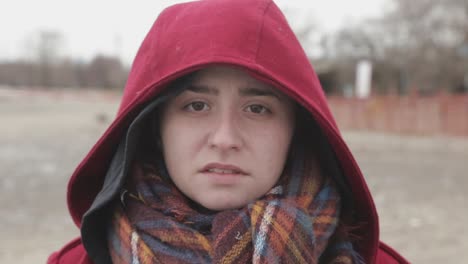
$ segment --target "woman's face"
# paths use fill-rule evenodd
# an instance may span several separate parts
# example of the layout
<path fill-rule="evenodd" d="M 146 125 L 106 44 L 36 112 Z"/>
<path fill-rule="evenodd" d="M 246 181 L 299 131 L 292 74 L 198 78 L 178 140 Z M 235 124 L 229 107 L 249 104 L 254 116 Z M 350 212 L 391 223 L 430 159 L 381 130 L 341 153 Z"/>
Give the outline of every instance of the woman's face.
<path fill-rule="evenodd" d="M 282 173 L 294 131 L 294 109 L 292 101 L 272 87 L 255 79 L 239 69 L 225 66 L 214 66 L 203 69 L 197 73 L 189 88 L 173 99 L 166 105 L 162 113 L 160 126 L 163 152 L 166 165 L 171 178 L 175 184 L 185 195 L 206 208 L 213 210 L 222 210 L 239 208 L 264 195 L 275 185 Z"/>

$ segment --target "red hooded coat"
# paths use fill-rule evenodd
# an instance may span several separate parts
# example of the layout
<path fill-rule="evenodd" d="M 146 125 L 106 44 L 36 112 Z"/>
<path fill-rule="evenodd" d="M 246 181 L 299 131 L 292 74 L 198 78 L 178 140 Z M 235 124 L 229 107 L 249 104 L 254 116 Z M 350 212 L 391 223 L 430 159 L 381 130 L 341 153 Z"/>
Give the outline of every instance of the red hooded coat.
<path fill-rule="evenodd" d="M 367 263 L 408 263 L 398 253 L 379 241 L 379 229 L 377 212 L 370 193 L 358 165 L 342 138 L 330 110 L 318 79 L 304 52 L 282 13 L 271 0 L 204 0 L 176 5 L 168 8 L 161 13 L 144 40 L 134 61 L 117 116 L 114 121 L 78 167 L 69 181 L 68 190 L 68 204 L 70 213 L 76 225 L 81 228 L 83 214 L 87 211 L 102 188 L 105 175 L 118 144 L 132 121 L 145 105 L 158 95 L 167 84 L 181 76 L 211 64 L 225 64 L 241 66 L 258 79 L 271 84 L 295 100 L 310 112 L 323 132 L 334 152 L 348 182 L 353 196 L 359 223 L 366 224 L 353 232 L 361 239 L 355 248 Z M 47 263 L 92 263 L 78 237 L 50 257 Z"/>

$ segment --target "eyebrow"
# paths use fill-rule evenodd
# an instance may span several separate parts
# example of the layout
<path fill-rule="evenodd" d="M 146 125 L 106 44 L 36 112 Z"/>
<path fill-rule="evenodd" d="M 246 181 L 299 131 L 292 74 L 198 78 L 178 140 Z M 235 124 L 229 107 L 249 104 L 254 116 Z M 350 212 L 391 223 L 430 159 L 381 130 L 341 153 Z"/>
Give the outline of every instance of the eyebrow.
<path fill-rule="evenodd" d="M 277 93 L 271 89 L 258 88 L 254 87 L 248 87 L 244 88 L 241 88 L 239 94 L 246 97 L 249 96 L 270 96 L 282 101 L 281 96 Z M 219 90 L 215 88 L 207 86 L 201 85 L 195 85 L 191 84 L 193 85 L 188 86 L 187 90 L 197 93 L 209 94 L 214 95 L 219 95 Z"/>
<path fill-rule="evenodd" d="M 248 88 L 244 88 L 240 89 L 240 95 L 243 96 L 269 96 L 274 97 L 281 101 L 281 99 L 279 95 L 272 90 L 270 89 L 258 88 L 250 87 L 246 87 Z"/>
<path fill-rule="evenodd" d="M 192 85 L 194 84 L 187 86 L 187 90 L 191 91 L 191 92 L 207 94 L 215 95 L 219 95 L 219 90 L 216 89 L 208 86 L 198 85 Z"/>

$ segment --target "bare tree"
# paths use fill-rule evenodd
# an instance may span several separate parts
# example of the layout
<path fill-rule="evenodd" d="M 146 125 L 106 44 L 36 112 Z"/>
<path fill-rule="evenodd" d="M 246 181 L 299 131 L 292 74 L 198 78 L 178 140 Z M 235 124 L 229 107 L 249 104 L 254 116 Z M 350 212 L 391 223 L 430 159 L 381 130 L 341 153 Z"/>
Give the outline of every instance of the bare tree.
<path fill-rule="evenodd" d="M 91 86 L 103 88 L 119 88 L 123 87 L 125 80 L 124 76 L 126 75 L 126 71 L 122 65 L 120 60 L 115 57 L 106 56 L 102 55 L 97 55 L 91 62 L 88 67 L 86 75 L 88 82 Z"/>
<path fill-rule="evenodd" d="M 351 66 L 358 60 L 363 58 L 373 60 L 375 67 L 374 84 L 383 92 L 395 86 L 400 92 L 406 92 L 409 87 L 419 87 L 420 92 L 429 93 L 443 89 L 451 91 L 455 89 L 467 78 L 468 60 L 468 0 L 394 0 L 393 8 L 380 18 L 349 26 L 326 38 L 323 45 L 329 59 L 338 61 L 340 65 L 347 64 Z"/>
<path fill-rule="evenodd" d="M 38 65 L 40 74 L 39 72 L 40 79 L 38 84 L 47 87 L 54 86 L 53 79 L 54 79 L 53 75 L 54 73 L 53 69 L 55 65 L 59 64 L 61 57 L 61 51 L 64 40 L 64 36 L 60 32 L 43 30 L 34 35 L 35 36 L 27 41 L 30 42 L 25 45 L 29 49 L 25 52 L 32 55 L 32 62 Z"/>
<path fill-rule="evenodd" d="M 417 83 L 423 93 L 436 90 L 442 87 L 450 89 L 456 86 L 463 78 L 467 58 L 463 58 L 458 52 L 462 47 L 467 45 L 468 15 L 468 2 L 464 0 L 421 0 L 417 1 L 403 0 L 394 0 L 395 8 L 382 19 L 382 28 L 390 34 L 385 45 L 386 57 L 393 59 L 393 63 L 405 69 L 412 82 Z"/>

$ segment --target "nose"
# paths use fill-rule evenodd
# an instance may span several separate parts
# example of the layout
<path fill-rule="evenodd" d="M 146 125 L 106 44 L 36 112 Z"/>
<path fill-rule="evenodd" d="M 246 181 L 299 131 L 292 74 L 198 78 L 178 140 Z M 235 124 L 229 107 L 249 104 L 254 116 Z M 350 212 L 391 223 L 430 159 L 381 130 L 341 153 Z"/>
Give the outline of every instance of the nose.
<path fill-rule="evenodd" d="M 233 150 L 238 150 L 243 146 L 243 141 L 236 118 L 232 114 L 228 113 L 227 114 L 221 115 L 217 119 L 209 136 L 208 143 L 211 149 L 212 148 L 218 149 L 222 151 Z"/>

